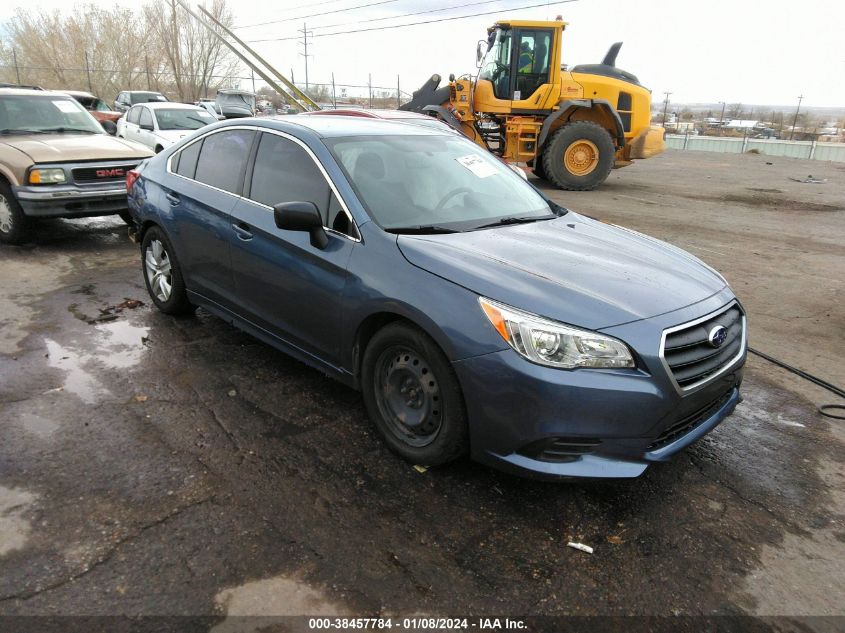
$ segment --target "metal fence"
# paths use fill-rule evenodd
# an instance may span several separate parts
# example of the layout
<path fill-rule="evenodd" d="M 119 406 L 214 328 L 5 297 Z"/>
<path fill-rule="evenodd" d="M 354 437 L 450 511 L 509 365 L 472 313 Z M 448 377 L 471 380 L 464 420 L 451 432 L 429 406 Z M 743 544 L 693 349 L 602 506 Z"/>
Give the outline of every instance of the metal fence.
<path fill-rule="evenodd" d="M 811 141 L 795 141 L 768 139 L 714 137 L 691 135 L 666 135 L 667 148 L 682 150 L 705 151 L 724 153 L 743 153 L 753 150 L 765 155 L 783 157 L 840 162 L 845 162 L 845 143 L 835 143 Z"/>

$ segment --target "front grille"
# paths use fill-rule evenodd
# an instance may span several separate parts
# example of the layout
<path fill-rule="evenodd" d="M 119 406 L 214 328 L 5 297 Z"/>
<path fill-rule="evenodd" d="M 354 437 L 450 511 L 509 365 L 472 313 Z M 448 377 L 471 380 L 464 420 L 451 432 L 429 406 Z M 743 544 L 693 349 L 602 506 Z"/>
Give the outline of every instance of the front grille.
<path fill-rule="evenodd" d="M 600 444 L 601 440 L 595 438 L 567 437 L 559 437 L 555 438 L 549 438 L 532 443 L 522 448 L 518 453 L 530 458 L 542 461 L 560 463 L 576 461 L 581 456 L 592 453 L 595 447 Z"/>
<path fill-rule="evenodd" d="M 730 398 L 733 392 L 732 388 L 714 401 L 701 409 L 677 422 L 665 430 L 648 446 L 648 450 L 655 450 L 669 444 L 692 431 L 708 419 L 726 403 Z"/>
<path fill-rule="evenodd" d="M 82 184 L 98 182 L 112 182 L 125 181 L 127 172 L 135 168 L 138 164 L 129 164 L 125 165 L 113 165 L 89 166 L 72 169 L 73 181 L 78 184 Z"/>
<path fill-rule="evenodd" d="M 663 358 L 673 377 L 681 389 L 689 389 L 706 381 L 734 362 L 743 351 L 745 336 L 744 329 L 745 325 L 743 313 L 737 304 L 733 304 L 723 311 L 700 322 L 674 328 L 666 333 L 663 345 Z M 727 335 L 721 345 L 715 346 L 709 341 L 710 333 L 719 326 L 723 326 L 727 331 Z"/>

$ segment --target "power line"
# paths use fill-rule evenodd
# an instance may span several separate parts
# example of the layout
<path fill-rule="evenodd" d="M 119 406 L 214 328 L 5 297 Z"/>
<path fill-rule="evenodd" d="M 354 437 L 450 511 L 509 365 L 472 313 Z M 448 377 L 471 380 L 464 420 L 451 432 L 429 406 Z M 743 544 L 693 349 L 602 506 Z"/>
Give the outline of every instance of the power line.
<path fill-rule="evenodd" d="M 404 24 L 375 27 L 351 30 L 332 33 L 316 33 L 313 38 L 323 37 L 391 29 L 422 25 L 489 15 L 510 11 L 550 6 L 550 2 L 542 2 L 542 3 L 478 13 L 475 13 L 462 16 L 453 16 Z M 300 39 L 297 35 L 291 37 L 273 38 L 252 40 L 248 40 L 248 43 L 257 43 L 283 41 Z M 551 4 L 561 4 L 575 2 L 579 0 L 559 0 Z"/>
<path fill-rule="evenodd" d="M 313 28 L 324 29 L 333 28 L 366 22 L 369 23 L 397 19 L 414 16 L 439 12 L 455 9 L 465 8 L 471 6 L 483 5 L 501 2 L 508 0 L 484 0 L 464 4 L 448 6 L 434 9 L 430 9 L 399 15 L 385 16 L 378 18 L 374 18 L 363 20 L 341 23 L 337 23 L 329 25 L 320 25 Z"/>
<path fill-rule="evenodd" d="M 234 27 L 236 29 L 241 29 L 267 25 L 290 21 L 307 19 L 309 18 L 332 14 L 344 12 L 358 9 L 381 5 L 392 3 L 399 0 L 379 0 L 380 1 L 355 6 L 302 16 L 281 19 L 264 22 L 238 26 Z"/>

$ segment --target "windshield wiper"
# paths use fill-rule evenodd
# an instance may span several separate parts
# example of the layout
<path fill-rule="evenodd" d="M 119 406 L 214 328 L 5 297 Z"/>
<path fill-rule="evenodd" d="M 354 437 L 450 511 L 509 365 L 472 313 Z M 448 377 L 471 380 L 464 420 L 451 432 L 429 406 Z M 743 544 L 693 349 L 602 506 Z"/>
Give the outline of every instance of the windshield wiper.
<path fill-rule="evenodd" d="M 60 127 L 49 128 L 45 128 L 41 131 L 45 133 L 59 133 L 76 132 L 92 134 L 98 134 L 99 132 L 88 129 L 67 127 L 60 126 Z"/>
<path fill-rule="evenodd" d="M 512 216 L 510 217 L 505 217 L 493 222 L 473 227 L 473 230 L 508 225 L 519 224 L 552 219 L 557 216 L 532 216 L 524 217 Z"/>
<path fill-rule="evenodd" d="M 440 226 L 432 225 L 418 225 L 414 226 L 389 228 L 385 229 L 387 232 L 395 234 L 439 234 L 458 233 L 458 230 Z"/>

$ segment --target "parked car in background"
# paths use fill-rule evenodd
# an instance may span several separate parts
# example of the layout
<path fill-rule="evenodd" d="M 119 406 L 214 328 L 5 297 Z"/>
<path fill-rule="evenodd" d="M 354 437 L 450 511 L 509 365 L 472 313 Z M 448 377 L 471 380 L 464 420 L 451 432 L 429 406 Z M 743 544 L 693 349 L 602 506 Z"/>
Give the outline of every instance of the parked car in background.
<path fill-rule="evenodd" d="M 256 112 L 256 94 L 248 91 L 232 89 L 223 89 L 217 91 L 216 100 L 216 108 L 226 119 L 235 118 L 242 118 L 255 116 Z"/>
<path fill-rule="evenodd" d="M 352 108 L 344 107 L 299 113 L 307 115 L 323 115 L 368 118 L 374 118 L 432 128 L 441 131 L 445 130 L 455 134 L 464 135 L 447 124 L 444 120 L 417 112 L 399 110 Z M 528 180 L 527 174 L 518 165 L 499 159 L 522 178 Z"/>
<path fill-rule="evenodd" d="M 94 118 L 99 121 L 111 121 L 115 123 L 119 120 L 123 113 L 111 110 L 103 100 L 87 92 L 81 91 L 64 91 L 64 93 L 69 95 L 79 102 L 85 109 L 89 111 Z"/>
<path fill-rule="evenodd" d="M 217 118 L 210 114 L 204 109 L 194 105 L 170 102 L 140 104 L 132 107 L 117 123 L 117 136 L 143 144 L 157 153 L 195 130 L 217 121 Z"/>
<path fill-rule="evenodd" d="M 747 347 L 744 310 L 722 276 L 696 258 L 669 244 L 562 209 L 472 141 L 443 129 L 337 116 L 298 116 L 219 122 L 152 158 L 130 174 L 129 202 L 138 233 L 143 274 L 152 302 L 166 314 L 188 313 L 199 306 L 363 393 L 366 410 L 388 446 L 413 464 L 439 465 L 467 453 L 482 462 L 517 473 L 548 477 L 634 477 L 702 437 L 731 413 L 738 402 Z"/>
<path fill-rule="evenodd" d="M 121 91 L 115 99 L 114 103 L 114 107 L 116 111 L 123 113 L 129 110 L 132 106 L 140 103 L 157 102 L 167 102 L 168 100 L 165 96 L 158 92 L 150 91 Z"/>
<path fill-rule="evenodd" d="M 16 244 L 24 242 L 31 236 L 34 218 L 73 217 L 118 214 L 127 222 L 126 173 L 152 154 L 150 150 L 140 145 L 110 136 L 104 132 L 103 125 L 115 125 L 109 121 L 98 123 L 81 104 L 65 93 L 37 90 L 0 88 L 0 242 Z"/>

